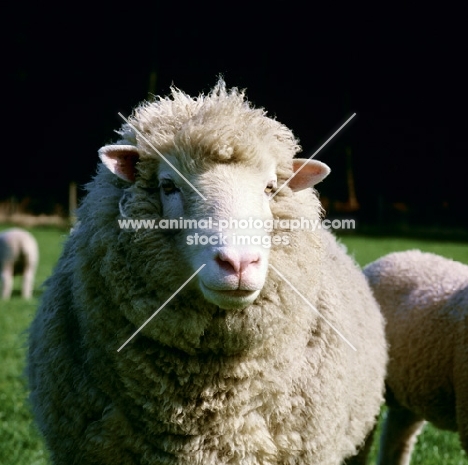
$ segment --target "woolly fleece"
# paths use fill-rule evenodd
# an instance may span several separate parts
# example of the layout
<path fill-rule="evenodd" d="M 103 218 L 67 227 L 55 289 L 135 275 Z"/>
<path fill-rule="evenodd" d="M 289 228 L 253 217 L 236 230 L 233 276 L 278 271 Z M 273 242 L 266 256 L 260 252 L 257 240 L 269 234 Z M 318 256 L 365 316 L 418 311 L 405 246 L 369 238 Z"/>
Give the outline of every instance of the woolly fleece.
<path fill-rule="evenodd" d="M 31 298 L 33 291 L 35 275 L 39 259 L 39 250 L 37 242 L 33 235 L 24 229 L 18 228 L 11 228 L 0 232 L 0 266 L 1 290 L 1 295 L 3 299 L 8 300 L 11 296 L 13 289 L 13 276 L 22 275 L 22 298 Z"/>
<path fill-rule="evenodd" d="M 386 334 L 389 345 L 389 358 L 387 379 L 389 407 L 396 412 L 400 421 L 388 426 L 380 459 L 382 463 L 401 463 L 395 457 L 405 452 L 397 450 L 406 442 L 412 443 L 423 424 L 422 420 L 427 420 L 439 428 L 459 432 L 463 448 L 468 452 L 468 266 L 434 254 L 413 250 L 389 254 L 365 267 L 364 272 L 367 277 L 386 319 Z M 404 430 L 403 416 L 408 430 Z"/>
<path fill-rule="evenodd" d="M 185 288 L 119 353 L 117 349 L 193 272 L 181 257 L 172 235 L 147 229 L 134 232 L 119 230 L 120 209 L 133 218 L 157 218 L 162 214 L 155 178 L 160 158 L 151 146 L 170 157 L 182 172 L 194 179 L 207 173 L 215 163 L 240 163 L 249 171 L 268 156 L 277 160 L 278 186 L 292 174 L 292 157 L 300 149 L 291 131 L 260 110 L 252 108 L 238 89 L 226 90 L 221 80 L 210 94 L 192 98 L 178 90 L 136 109 L 130 120 L 152 145 L 124 125 L 119 144 L 137 146 L 140 153 L 135 184 L 125 183 L 101 164 L 77 213 L 79 224 L 67 241 L 30 330 L 29 375 L 33 412 L 50 448 L 53 464 L 121 465 L 188 464 L 210 465 L 339 464 L 343 458 L 353 454 L 373 425 L 383 399 L 386 349 L 382 316 L 361 271 L 331 234 L 322 230 L 289 231 L 290 246 L 272 246 L 269 260 L 357 350 L 353 350 L 272 268 L 257 301 L 243 310 L 227 311 L 207 302 L 195 286 Z M 295 194 L 286 186 L 270 201 L 274 218 L 320 218 L 321 208 L 313 188 Z"/>

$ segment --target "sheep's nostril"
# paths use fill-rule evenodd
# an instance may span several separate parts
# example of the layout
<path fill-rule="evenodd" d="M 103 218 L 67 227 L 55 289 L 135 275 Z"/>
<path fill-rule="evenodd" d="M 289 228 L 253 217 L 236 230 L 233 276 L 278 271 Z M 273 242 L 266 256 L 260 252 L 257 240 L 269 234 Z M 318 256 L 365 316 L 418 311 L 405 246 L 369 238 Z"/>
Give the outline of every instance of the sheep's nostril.
<path fill-rule="evenodd" d="M 222 257 L 218 255 L 215 260 L 220 268 L 225 271 L 238 273 L 239 269 L 239 265 L 236 260 L 232 259 L 229 259 L 225 257 L 223 259 Z"/>
<path fill-rule="evenodd" d="M 243 251 L 237 251 L 233 249 L 221 249 L 218 253 L 215 259 L 220 268 L 226 271 L 233 272 L 240 274 L 244 272 L 249 266 L 253 265 L 257 266 L 260 262 L 260 256 L 259 252 L 242 250 Z"/>

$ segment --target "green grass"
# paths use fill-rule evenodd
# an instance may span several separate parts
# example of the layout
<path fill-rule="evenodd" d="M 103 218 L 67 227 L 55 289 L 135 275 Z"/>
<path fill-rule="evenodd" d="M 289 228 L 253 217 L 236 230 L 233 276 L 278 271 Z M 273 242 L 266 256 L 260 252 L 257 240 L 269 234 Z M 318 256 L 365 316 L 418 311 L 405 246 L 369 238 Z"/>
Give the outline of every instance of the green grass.
<path fill-rule="evenodd" d="M 442 241 L 389 237 L 372 237 L 348 235 L 341 237 L 341 240 L 347 247 L 350 254 L 354 256 L 357 261 L 362 267 L 382 256 L 392 252 L 413 249 L 419 249 L 423 251 L 433 253 L 468 264 L 468 244 L 458 242 Z"/>
<path fill-rule="evenodd" d="M 27 388 L 24 373 L 26 350 L 26 331 L 34 314 L 40 294 L 40 285 L 50 274 L 58 258 L 66 233 L 60 229 L 39 227 L 31 230 L 37 239 L 40 247 L 41 259 L 37 275 L 34 298 L 28 302 L 21 299 L 19 294 L 20 282 L 16 279 L 14 297 L 8 302 L 0 302 L 0 465 L 45 465 L 49 463 L 47 454 L 42 440 L 32 420 L 27 401 Z M 342 241 L 360 264 L 364 265 L 389 252 L 414 248 L 430 251 L 468 264 L 468 248 L 467 244 L 394 238 L 378 238 L 354 236 L 344 236 Z M 410 465 L 461 465 L 467 463 L 466 455 L 462 451 L 456 434 L 440 431 L 428 425 L 420 436 Z M 372 457 L 375 462 L 377 440 L 373 447 Z"/>

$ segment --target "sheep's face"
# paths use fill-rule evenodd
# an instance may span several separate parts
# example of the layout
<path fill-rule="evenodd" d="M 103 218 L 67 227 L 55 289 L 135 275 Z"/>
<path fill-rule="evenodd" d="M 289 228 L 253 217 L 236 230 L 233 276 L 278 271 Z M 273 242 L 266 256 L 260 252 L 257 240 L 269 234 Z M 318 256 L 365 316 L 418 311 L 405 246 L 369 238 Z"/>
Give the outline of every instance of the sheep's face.
<path fill-rule="evenodd" d="M 269 250 L 266 246 L 269 234 L 262 226 L 265 221 L 272 218 L 269 201 L 277 183 L 277 179 L 274 165 L 270 163 L 251 171 L 242 165 L 219 164 L 212 166 L 209 170 L 196 176 L 186 176 L 193 188 L 174 170 L 166 165 L 161 166 L 158 175 L 162 208 L 164 217 L 176 219 L 182 218 L 196 221 L 182 229 L 178 235 L 178 245 L 180 252 L 190 264 L 192 269 L 196 270 L 203 266 L 196 278 L 199 288 L 207 300 L 224 309 L 243 308 L 252 303 L 258 295 L 264 284 L 267 272 Z"/>
<path fill-rule="evenodd" d="M 247 165 L 238 162 L 212 163 L 207 167 L 191 172 L 177 158 L 168 156 L 169 163 L 163 162 L 157 163 L 153 183 L 157 185 L 161 215 L 166 220 L 176 220 L 180 227 L 170 231 L 180 255 L 192 273 L 199 269 L 195 279 L 198 287 L 205 299 L 223 309 L 242 309 L 254 302 L 262 289 L 266 280 L 271 239 L 269 229 L 265 227 L 266 221 L 273 219 L 270 203 L 278 186 L 276 161 L 266 156 L 260 156 L 258 162 Z M 100 150 L 101 158 L 106 166 L 118 176 L 131 183 L 138 179 L 138 150 L 130 146 L 107 146 Z M 317 161 L 309 161 L 288 184 L 294 191 L 313 186 L 330 172 L 327 166 Z M 293 169 L 301 168 L 305 160 L 292 160 Z M 141 160 L 142 165 L 150 161 Z"/>

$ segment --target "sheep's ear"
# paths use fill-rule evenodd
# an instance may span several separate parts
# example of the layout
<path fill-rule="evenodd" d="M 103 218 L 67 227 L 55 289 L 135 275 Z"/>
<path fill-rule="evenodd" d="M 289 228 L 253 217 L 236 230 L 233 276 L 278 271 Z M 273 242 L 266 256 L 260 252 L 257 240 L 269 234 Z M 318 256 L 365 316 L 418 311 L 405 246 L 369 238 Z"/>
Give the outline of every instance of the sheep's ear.
<path fill-rule="evenodd" d="M 136 164 L 139 160 L 140 155 L 136 147 L 129 145 L 110 145 L 102 147 L 99 151 L 99 156 L 104 165 L 114 174 L 124 180 L 130 182 L 134 182 L 136 174 Z"/>
<path fill-rule="evenodd" d="M 331 171 L 327 165 L 317 160 L 303 159 L 293 159 L 293 170 L 295 174 L 289 182 L 289 185 L 293 191 L 299 191 L 313 186 L 322 181 Z"/>

